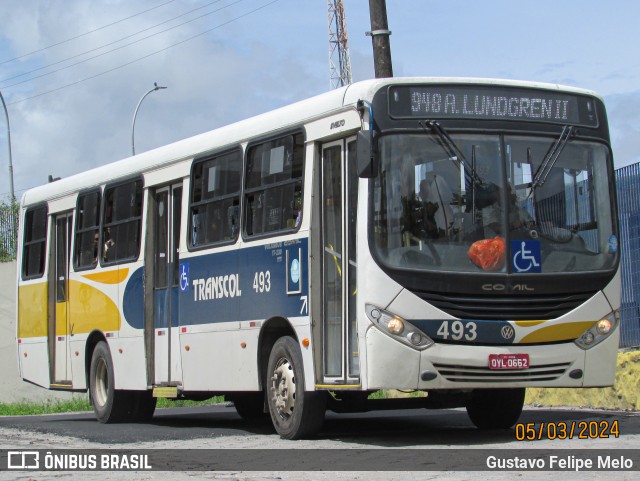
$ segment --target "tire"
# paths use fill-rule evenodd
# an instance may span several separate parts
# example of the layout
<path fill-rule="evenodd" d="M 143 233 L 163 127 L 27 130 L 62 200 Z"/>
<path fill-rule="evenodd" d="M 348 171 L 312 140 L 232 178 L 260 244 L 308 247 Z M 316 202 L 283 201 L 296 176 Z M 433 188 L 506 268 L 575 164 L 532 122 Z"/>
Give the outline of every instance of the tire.
<path fill-rule="evenodd" d="M 524 402 L 525 394 L 525 388 L 513 388 L 509 389 L 485 389 L 475 390 L 472 394 L 466 405 L 467 412 L 474 425 L 480 429 L 509 429 L 517 422 L 521 414 Z"/>
<path fill-rule="evenodd" d="M 131 394 L 133 398 L 133 411 L 130 413 L 129 420 L 133 422 L 147 422 L 152 419 L 157 403 L 157 398 L 153 397 L 152 391 L 132 391 Z"/>
<path fill-rule="evenodd" d="M 272 422 L 278 434 L 285 439 L 298 439 L 313 436 L 318 432 L 323 423 L 326 407 L 326 392 L 305 392 L 305 387 L 302 357 L 299 345 L 292 337 L 281 337 L 275 342 L 269 358 L 267 374 L 267 397 L 269 410 Z"/>
<path fill-rule="evenodd" d="M 264 392 L 249 392 L 247 393 L 238 393 L 230 396 L 230 400 L 232 401 L 237 412 L 245 421 L 257 421 L 266 419 L 268 416 L 264 409 Z"/>
<path fill-rule="evenodd" d="M 91 400 L 97 420 L 102 423 L 113 423 L 128 420 L 133 409 L 133 397 L 131 392 L 114 390 L 114 376 L 113 363 L 107 343 L 101 340 L 96 346 L 93 352 L 90 368 L 90 396 Z"/>

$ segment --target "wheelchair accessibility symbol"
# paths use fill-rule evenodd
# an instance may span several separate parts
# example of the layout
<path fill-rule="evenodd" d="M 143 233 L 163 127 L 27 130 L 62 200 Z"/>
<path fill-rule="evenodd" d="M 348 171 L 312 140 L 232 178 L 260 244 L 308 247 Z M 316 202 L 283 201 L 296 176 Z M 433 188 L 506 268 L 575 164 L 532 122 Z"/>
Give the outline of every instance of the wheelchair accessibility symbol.
<path fill-rule="evenodd" d="M 187 263 L 183 263 L 185 264 L 180 264 L 180 275 L 179 279 L 180 285 L 180 290 L 183 292 L 188 292 L 189 288 L 189 264 Z"/>
<path fill-rule="evenodd" d="M 513 271 L 517 273 L 541 272 L 541 265 L 540 242 L 536 240 L 511 240 L 511 251 Z"/>

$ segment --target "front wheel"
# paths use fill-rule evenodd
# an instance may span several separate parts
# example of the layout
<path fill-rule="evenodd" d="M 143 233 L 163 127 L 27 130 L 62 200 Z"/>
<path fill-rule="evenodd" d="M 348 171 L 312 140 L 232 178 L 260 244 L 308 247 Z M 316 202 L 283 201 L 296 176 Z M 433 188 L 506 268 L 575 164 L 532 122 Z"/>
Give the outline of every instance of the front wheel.
<path fill-rule="evenodd" d="M 305 387 L 302 357 L 299 345 L 292 337 L 280 337 L 273 346 L 269 359 L 267 375 L 268 399 L 268 406 L 273 424 L 280 437 L 287 439 L 298 439 L 314 435 L 322 427 L 326 406 L 326 396 L 324 392 L 305 392 Z"/>
<path fill-rule="evenodd" d="M 513 426 L 518 420 L 521 414 L 525 397 L 525 388 L 513 388 L 509 389 L 480 389 L 473 392 L 466 405 L 467 412 L 471 420 L 475 426 L 481 429 L 507 429 Z"/>

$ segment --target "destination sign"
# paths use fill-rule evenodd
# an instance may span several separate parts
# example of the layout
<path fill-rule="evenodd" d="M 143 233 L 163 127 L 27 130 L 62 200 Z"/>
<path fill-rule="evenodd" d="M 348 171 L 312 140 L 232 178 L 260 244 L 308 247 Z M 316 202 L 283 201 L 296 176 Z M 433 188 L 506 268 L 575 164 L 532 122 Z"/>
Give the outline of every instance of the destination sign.
<path fill-rule="evenodd" d="M 447 118 L 524 121 L 535 121 L 594 127 L 598 125 L 594 100 L 585 96 L 534 89 L 480 86 L 398 86 L 389 88 L 389 114 L 395 118 L 424 118 L 428 119 Z"/>

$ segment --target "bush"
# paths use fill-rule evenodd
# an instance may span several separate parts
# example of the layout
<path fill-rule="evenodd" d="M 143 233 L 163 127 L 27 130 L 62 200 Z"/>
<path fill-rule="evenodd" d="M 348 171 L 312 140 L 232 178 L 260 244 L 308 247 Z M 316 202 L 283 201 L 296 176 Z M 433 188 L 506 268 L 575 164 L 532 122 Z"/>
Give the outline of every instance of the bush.
<path fill-rule="evenodd" d="M 4 202 L 0 202 L 0 262 L 4 262 L 11 261 L 16 259 L 17 245 L 19 206 L 17 202 L 14 200 L 9 203 Z"/>

